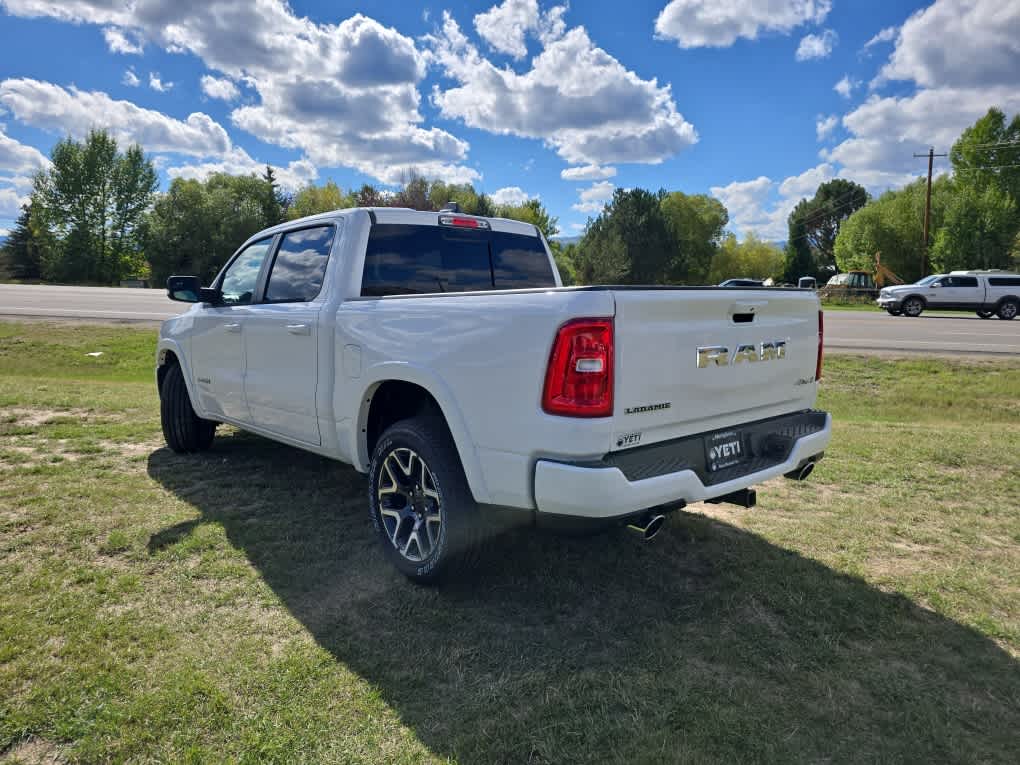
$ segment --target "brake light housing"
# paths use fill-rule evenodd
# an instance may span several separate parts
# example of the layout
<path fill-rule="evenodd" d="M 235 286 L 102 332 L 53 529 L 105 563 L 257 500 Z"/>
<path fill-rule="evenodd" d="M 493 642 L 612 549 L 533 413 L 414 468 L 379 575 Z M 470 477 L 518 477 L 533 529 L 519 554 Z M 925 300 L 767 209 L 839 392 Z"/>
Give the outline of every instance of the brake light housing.
<path fill-rule="evenodd" d="M 822 310 L 818 310 L 818 341 L 815 380 L 818 381 L 821 379 L 822 375 L 824 348 L 824 314 Z"/>
<path fill-rule="evenodd" d="M 614 346 L 614 320 L 610 317 L 574 319 L 562 325 L 558 330 L 552 348 L 547 368 L 541 407 L 548 414 L 571 417 L 607 417 L 613 414 Z"/>
<path fill-rule="evenodd" d="M 440 225 L 461 228 L 466 228 L 484 230 L 489 230 L 490 228 L 488 221 L 479 218 L 456 215 L 440 214 L 439 219 Z"/>

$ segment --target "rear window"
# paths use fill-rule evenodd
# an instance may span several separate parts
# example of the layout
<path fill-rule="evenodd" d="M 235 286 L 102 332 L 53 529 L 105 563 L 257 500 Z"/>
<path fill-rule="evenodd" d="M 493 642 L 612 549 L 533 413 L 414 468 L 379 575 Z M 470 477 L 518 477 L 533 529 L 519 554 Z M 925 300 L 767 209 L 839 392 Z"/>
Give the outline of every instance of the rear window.
<path fill-rule="evenodd" d="M 1020 286 L 1020 277 L 990 277 L 988 280 L 989 285 L 994 286 Z"/>
<path fill-rule="evenodd" d="M 366 254 L 362 283 L 362 296 L 474 291 L 555 286 L 555 281 L 543 244 L 539 238 L 514 234 L 421 225 L 379 224 L 371 228 Z"/>
<path fill-rule="evenodd" d="M 495 288 L 501 289 L 536 288 L 556 286 L 550 263 L 542 241 L 538 236 L 526 236 L 502 232 L 493 232 L 491 241 Z"/>

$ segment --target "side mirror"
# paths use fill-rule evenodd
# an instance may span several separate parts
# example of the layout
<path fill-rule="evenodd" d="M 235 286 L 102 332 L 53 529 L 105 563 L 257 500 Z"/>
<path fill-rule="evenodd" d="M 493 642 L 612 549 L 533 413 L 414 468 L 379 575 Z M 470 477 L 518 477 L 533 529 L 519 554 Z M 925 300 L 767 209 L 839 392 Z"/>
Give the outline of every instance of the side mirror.
<path fill-rule="evenodd" d="M 213 288 L 202 288 L 199 278 L 195 276 L 174 276 L 168 277 L 167 284 L 167 295 L 169 299 L 180 302 L 195 303 L 199 302 L 216 304 L 220 302 L 220 292 Z"/>
<path fill-rule="evenodd" d="M 933 283 L 932 283 L 931 287 L 934 288 L 938 288 L 942 287 L 942 283 L 937 281 Z"/>

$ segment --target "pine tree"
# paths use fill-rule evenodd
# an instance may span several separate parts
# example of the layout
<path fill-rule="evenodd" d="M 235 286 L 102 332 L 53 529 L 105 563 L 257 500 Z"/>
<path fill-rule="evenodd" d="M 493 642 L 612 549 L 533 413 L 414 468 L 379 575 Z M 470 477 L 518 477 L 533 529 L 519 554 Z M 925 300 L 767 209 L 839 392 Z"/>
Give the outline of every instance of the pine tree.
<path fill-rule="evenodd" d="M 2 250 L 4 265 L 12 278 L 21 279 L 39 279 L 41 275 L 39 246 L 34 237 L 31 226 L 31 208 L 29 204 L 25 204 Z"/>

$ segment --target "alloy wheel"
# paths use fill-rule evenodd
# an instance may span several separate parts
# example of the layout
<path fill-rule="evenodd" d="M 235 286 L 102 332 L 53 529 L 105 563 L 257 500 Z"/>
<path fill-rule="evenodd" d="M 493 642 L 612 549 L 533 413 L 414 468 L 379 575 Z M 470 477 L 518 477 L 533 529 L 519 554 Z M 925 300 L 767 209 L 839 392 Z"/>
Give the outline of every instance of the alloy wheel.
<path fill-rule="evenodd" d="M 381 463 L 377 484 L 377 496 L 380 516 L 388 538 L 402 556 L 413 563 L 423 562 L 431 556 L 440 540 L 442 527 L 441 499 L 433 474 L 421 456 L 409 448 L 399 447 L 392 450 Z"/>

